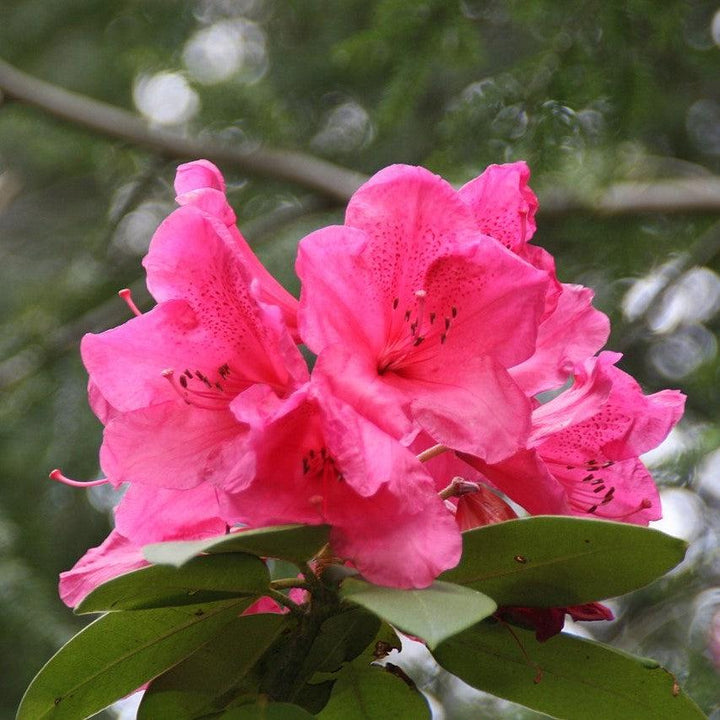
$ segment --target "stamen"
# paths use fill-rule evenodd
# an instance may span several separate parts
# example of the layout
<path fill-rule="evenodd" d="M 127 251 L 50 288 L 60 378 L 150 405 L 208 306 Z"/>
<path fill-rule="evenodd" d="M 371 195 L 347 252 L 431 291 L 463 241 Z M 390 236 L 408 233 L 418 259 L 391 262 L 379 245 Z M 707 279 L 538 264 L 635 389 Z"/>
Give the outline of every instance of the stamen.
<path fill-rule="evenodd" d="M 227 408 L 227 401 L 222 398 L 209 382 L 203 374 L 197 371 L 195 376 L 186 370 L 176 380 L 175 371 L 171 368 L 167 368 L 160 373 L 166 379 L 167 379 L 173 389 L 186 404 L 191 405 L 198 408 L 217 411 L 222 410 Z M 196 377 L 208 387 L 210 392 L 188 388 L 189 380 L 193 380 Z M 211 403 L 201 402 L 206 400 Z"/>
<path fill-rule="evenodd" d="M 429 448 L 417 455 L 418 460 L 421 462 L 426 462 L 431 459 L 449 450 L 449 448 L 441 444 L 438 444 Z"/>
<path fill-rule="evenodd" d="M 61 471 L 62 470 L 56 468 L 49 473 L 49 478 L 71 487 L 84 488 L 94 487 L 110 483 L 107 478 L 100 479 L 93 481 L 79 481 L 73 480 L 65 476 Z"/>
<path fill-rule="evenodd" d="M 130 309 L 135 316 L 139 316 L 143 314 L 139 309 L 134 302 L 132 298 L 131 290 L 127 288 L 119 290 L 118 294 L 121 299 L 123 299 Z"/>

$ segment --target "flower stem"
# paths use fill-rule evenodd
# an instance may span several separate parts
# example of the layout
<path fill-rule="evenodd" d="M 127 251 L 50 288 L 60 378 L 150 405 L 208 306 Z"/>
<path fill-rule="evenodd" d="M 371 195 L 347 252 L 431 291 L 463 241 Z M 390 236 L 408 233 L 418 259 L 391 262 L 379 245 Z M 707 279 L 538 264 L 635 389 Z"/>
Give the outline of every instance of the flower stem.
<path fill-rule="evenodd" d="M 287 607 L 294 616 L 302 616 L 303 612 L 302 607 L 293 601 L 281 592 L 271 587 L 267 591 L 268 596 L 272 598 L 282 606 Z"/>

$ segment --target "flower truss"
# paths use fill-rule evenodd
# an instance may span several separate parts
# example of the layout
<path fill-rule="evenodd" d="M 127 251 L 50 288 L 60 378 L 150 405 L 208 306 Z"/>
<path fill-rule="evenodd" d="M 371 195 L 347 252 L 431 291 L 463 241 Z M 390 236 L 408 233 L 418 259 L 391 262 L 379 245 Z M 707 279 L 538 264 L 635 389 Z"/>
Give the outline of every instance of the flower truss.
<path fill-rule="evenodd" d="M 105 426 L 100 461 L 108 483 L 125 489 L 110 537 L 60 577 L 60 594 L 69 606 L 80 607 L 132 571 L 154 572 L 144 547 L 200 547 L 198 562 L 210 563 L 213 543 L 251 544 L 278 526 L 325 527 L 327 543 L 305 558 L 298 577 L 274 580 L 242 614 L 302 617 L 340 618 L 347 601 L 423 638 L 431 646 L 494 612 L 496 627 L 531 628 L 543 642 L 561 631 L 566 613 L 579 620 L 611 620 L 611 611 L 595 601 L 633 588 L 621 585 L 589 590 L 593 567 L 567 593 L 549 592 L 547 600 L 497 584 L 474 540 L 504 527 L 530 529 L 549 519 L 531 516 L 566 516 L 564 529 L 583 528 L 587 545 L 593 532 L 636 532 L 661 515 L 658 490 L 639 456 L 659 444 L 681 417 L 685 397 L 671 389 L 648 395 L 618 365 L 621 355 L 600 351 L 610 334 L 607 317 L 593 307 L 591 290 L 559 281 L 552 256 L 532 242 L 537 204 L 524 162 L 493 166 L 459 190 L 425 169 L 396 164 L 377 173 L 350 198 L 343 225 L 320 228 L 299 242 L 296 270 L 303 286 L 299 300 L 288 294 L 261 265 L 236 227 L 221 173 L 203 159 L 178 168 L 175 186 L 179 206 L 157 229 L 143 263 L 155 307 L 142 314 L 124 294 L 135 316 L 119 327 L 83 338 L 81 352 L 88 373 L 90 405 Z M 406 590 L 408 599 L 447 585 L 445 577 L 486 600 L 485 610 L 435 639 L 434 631 L 387 610 L 383 599 Z M 258 688 L 270 701 L 299 700 L 301 683 L 288 691 L 289 650 L 274 650 L 279 671 L 268 670 Z M 506 558 L 514 574 L 524 569 L 544 545 L 541 535 Z M 352 652 L 325 667 L 328 672 L 352 659 Z M 269 549 L 258 556 L 295 558 Z M 55 470 L 53 478 L 77 485 Z"/>

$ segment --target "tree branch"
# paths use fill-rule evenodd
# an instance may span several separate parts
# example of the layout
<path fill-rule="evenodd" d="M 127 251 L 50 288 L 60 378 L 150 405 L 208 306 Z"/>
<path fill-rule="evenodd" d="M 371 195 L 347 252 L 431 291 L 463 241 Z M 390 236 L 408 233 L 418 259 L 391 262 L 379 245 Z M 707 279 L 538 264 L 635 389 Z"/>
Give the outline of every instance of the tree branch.
<path fill-rule="evenodd" d="M 183 137 L 174 132 L 151 126 L 136 114 L 55 86 L 27 74 L 0 60 L 0 89 L 8 98 L 34 106 L 53 116 L 104 135 L 148 149 L 167 158 L 186 160 L 203 157 L 246 174 L 293 183 L 312 191 L 335 203 L 344 204 L 367 178 L 359 173 L 304 153 L 266 148 L 247 150 L 211 140 Z M 540 193 L 541 215 L 546 218 L 559 217 L 574 213 L 592 213 L 605 216 L 623 216 L 657 212 L 666 213 L 720 213 L 720 178 L 714 176 L 636 182 L 622 182 L 609 187 L 594 200 L 563 188 Z"/>
<path fill-rule="evenodd" d="M 561 216 L 573 213 L 592 213 L 609 216 L 642 214 L 649 213 L 720 213 L 720 177 L 707 175 L 703 176 L 656 180 L 645 182 L 620 182 L 610 186 L 595 199 L 591 201 L 564 189 L 560 189 L 540 194 L 540 211 L 544 217 Z"/>
<path fill-rule="evenodd" d="M 231 166 L 249 175 L 265 177 L 297 184 L 343 204 L 366 179 L 363 175 L 303 153 L 262 148 L 249 151 L 217 142 L 183 137 L 168 130 L 152 127 L 137 115 L 114 106 L 73 93 L 33 77 L 0 60 L 0 89 L 7 98 L 34 106 L 58 118 L 102 134 L 149 149 L 163 156 L 187 160 L 203 157 L 225 166 Z"/>

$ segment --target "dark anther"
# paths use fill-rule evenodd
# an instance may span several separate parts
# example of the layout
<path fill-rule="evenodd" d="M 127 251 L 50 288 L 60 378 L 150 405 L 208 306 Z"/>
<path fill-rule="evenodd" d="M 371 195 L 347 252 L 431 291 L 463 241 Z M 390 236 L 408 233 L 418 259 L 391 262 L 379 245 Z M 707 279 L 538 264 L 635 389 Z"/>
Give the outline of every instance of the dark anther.
<path fill-rule="evenodd" d="M 451 311 L 452 317 L 454 318 L 457 316 L 458 312 L 457 308 L 454 306 L 452 306 Z"/>
<path fill-rule="evenodd" d="M 600 485 L 599 485 L 593 489 L 593 493 L 599 493 L 605 490 L 606 488 L 607 487 L 603 484 L 602 484 Z"/>
<path fill-rule="evenodd" d="M 596 512 L 598 505 L 593 505 L 586 511 L 591 514 Z"/>
<path fill-rule="evenodd" d="M 413 346 L 419 346 L 424 340 L 425 339 L 424 336 L 420 336 L 414 341 Z"/>
<path fill-rule="evenodd" d="M 582 479 L 582 482 L 586 482 L 590 481 L 594 479 L 594 475 L 590 474 L 588 475 Z M 568 469 L 570 469 L 569 467 Z"/>
<path fill-rule="evenodd" d="M 442 333 L 440 337 L 440 343 L 443 344 L 445 343 L 447 337 L 446 333 Z"/>
<path fill-rule="evenodd" d="M 449 329 L 451 322 L 450 318 L 446 317 L 445 318 L 445 329 L 446 331 L 449 330 Z"/>
<path fill-rule="evenodd" d="M 392 306 L 393 310 L 397 309 L 397 308 L 399 304 L 399 297 L 398 299 L 397 297 L 393 299 Z"/>
<path fill-rule="evenodd" d="M 436 318 L 436 314 L 435 312 L 431 312 L 429 315 L 429 319 L 431 324 L 433 324 Z"/>
<path fill-rule="evenodd" d="M 187 368 L 184 372 L 184 374 L 188 377 L 186 378 L 192 379 L 193 375 L 191 371 L 188 369 Z"/>
<path fill-rule="evenodd" d="M 181 375 L 179 378 L 179 382 L 181 386 L 185 389 L 187 389 L 188 385 L 187 379 L 185 375 Z"/>
<path fill-rule="evenodd" d="M 408 310 L 405 312 L 404 319 L 406 322 L 409 321 L 411 315 L 411 311 L 409 310 Z"/>

